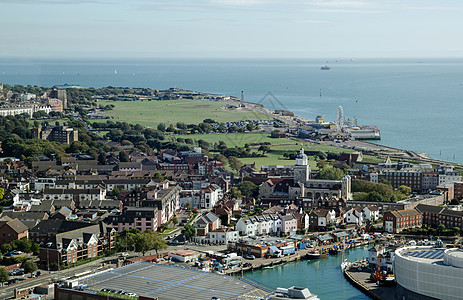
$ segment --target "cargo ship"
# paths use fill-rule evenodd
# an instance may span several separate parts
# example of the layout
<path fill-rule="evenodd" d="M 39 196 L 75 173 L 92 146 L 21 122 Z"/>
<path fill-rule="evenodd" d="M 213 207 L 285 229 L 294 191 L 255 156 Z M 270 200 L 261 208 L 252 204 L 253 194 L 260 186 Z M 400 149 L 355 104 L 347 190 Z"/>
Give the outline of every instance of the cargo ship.
<path fill-rule="evenodd" d="M 381 138 L 380 130 L 375 126 L 370 126 L 366 125 L 364 126 L 349 127 L 345 129 L 348 132 L 352 139 L 357 140 L 380 140 Z"/>

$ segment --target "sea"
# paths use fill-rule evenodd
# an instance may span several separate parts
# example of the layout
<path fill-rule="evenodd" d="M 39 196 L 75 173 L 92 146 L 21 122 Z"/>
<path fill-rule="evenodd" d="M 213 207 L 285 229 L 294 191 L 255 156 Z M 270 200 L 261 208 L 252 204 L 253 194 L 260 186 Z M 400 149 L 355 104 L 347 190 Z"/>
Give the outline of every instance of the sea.
<path fill-rule="evenodd" d="M 341 271 L 340 264 L 345 260 L 352 262 L 368 258 L 368 246 L 348 250 L 347 254 L 331 255 L 325 258 L 314 260 L 303 260 L 261 269 L 249 272 L 243 274 L 244 277 L 273 290 L 279 287 L 284 288 L 295 286 L 307 287 L 311 293 L 316 295 L 322 300 L 343 300 L 352 299 L 361 300 L 370 298 L 354 287 L 345 279 Z"/>
<path fill-rule="evenodd" d="M 289 110 L 302 117 L 314 120 L 317 115 L 323 115 L 327 121 L 335 121 L 338 107 L 342 105 L 345 119 L 357 119 L 358 125 L 375 125 L 380 129 L 382 138 L 379 143 L 388 146 L 422 152 L 433 158 L 459 163 L 463 163 L 462 113 L 463 109 L 463 59 L 436 58 L 376 59 L 349 58 L 343 59 L 239 59 L 217 60 L 207 59 L 187 60 L 74 60 L 0 60 L 0 83 L 45 86 L 73 85 L 83 87 L 104 87 L 108 86 L 166 88 L 174 87 L 240 97 L 243 90 L 245 101 L 264 104 L 268 108 Z M 326 64 L 330 66 L 331 70 L 320 70 Z"/>

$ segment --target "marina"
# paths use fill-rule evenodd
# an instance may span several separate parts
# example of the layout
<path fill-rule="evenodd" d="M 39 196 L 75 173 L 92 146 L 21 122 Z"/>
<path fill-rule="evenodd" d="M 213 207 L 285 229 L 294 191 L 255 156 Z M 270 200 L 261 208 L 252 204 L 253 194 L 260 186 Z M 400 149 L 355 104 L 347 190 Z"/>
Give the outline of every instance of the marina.
<path fill-rule="evenodd" d="M 327 257 L 313 260 L 298 260 L 294 262 L 278 265 L 273 268 L 265 268 L 244 273 L 244 278 L 251 279 L 257 283 L 270 288 L 275 289 L 279 286 L 288 286 L 292 285 L 308 287 L 311 292 L 315 294 L 321 299 L 371 299 L 360 291 L 343 278 L 343 274 L 341 271 L 341 264 L 344 260 L 353 261 L 361 260 L 368 256 L 368 250 L 370 246 L 362 246 L 362 247 L 351 249 L 344 253 L 337 255 L 328 255 Z"/>

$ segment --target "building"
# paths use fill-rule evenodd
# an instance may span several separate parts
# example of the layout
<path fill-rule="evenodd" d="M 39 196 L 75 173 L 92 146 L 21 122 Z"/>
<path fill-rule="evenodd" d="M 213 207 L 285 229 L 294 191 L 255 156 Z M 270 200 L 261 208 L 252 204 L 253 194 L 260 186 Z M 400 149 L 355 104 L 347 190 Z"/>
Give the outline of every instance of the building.
<path fill-rule="evenodd" d="M 460 249 L 441 249 L 422 246 L 420 247 L 408 247 L 400 248 L 395 251 L 395 257 L 393 265 L 394 273 L 397 284 L 397 299 L 410 300 L 419 299 L 428 300 L 435 299 L 450 300 L 463 299 L 463 251 Z"/>
<path fill-rule="evenodd" d="M 54 99 L 58 99 L 62 101 L 62 105 L 64 109 L 67 108 L 67 92 L 65 89 L 61 89 L 53 88 L 52 89 L 49 93 L 48 97 Z"/>
<path fill-rule="evenodd" d="M 399 210 L 389 211 L 383 214 L 383 225 L 384 231 L 391 233 L 399 233 L 405 229 L 421 227 L 422 225 L 422 213 L 415 209 L 409 209 L 405 210 Z"/>
<path fill-rule="evenodd" d="M 236 224 L 236 229 L 240 235 L 247 236 L 263 235 L 274 234 L 279 235 L 282 230 L 282 220 L 279 215 L 273 214 L 264 214 L 256 216 L 252 216 L 240 218 Z"/>
<path fill-rule="evenodd" d="M 89 287 L 83 291 L 62 286 L 55 288 L 55 299 L 105 300 L 108 296 L 99 297 L 97 293 L 103 288 L 126 291 L 137 294 L 140 300 L 169 299 L 251 299 L 259 298 L 266 299 L 273 292 L 251 281 L 237 277 L 183 268 L 175 266 L 141 262 L 128 265 L 117 269 L 100 272 L 91 277 L 84 277 L 77 280 L 76 285 L 85 285 Z"/>
<path fill-rule="evenodd" d="M 9 243 L 15 240 L 19 240 L 19 239 L 28 237 L 28 227 L 17 218 L 13 219 L 5 216 L 0 219 L 0 244 L 4 244 Z"/>
<path fill-rule="evenodd" d="M 355 224 L 359 226 L 363 224 L 363 210 L 358 207 L 354 207 L 347 211 L 344 220 L 345 218 L 345 222 L 349 224 Z"/>
<path fill-rule="evenodd" d="M 78 131 L 73 129 L 66 126 L 49 126 L 44 128 L 36 128 L 32 129 L 32 137 L 35 138 L 57 142 L 62 143 L 70 144 L 75 141 L 78 141 Z"/>
<path fill-rule="evenodd" d="M 79 260 L 96 257 L 103 254 L 105 251 L 114 249 L 115 245 L 115 230 L 102 222 L 95 224 L 80 222 L 60 220 L 46 220 L 41 222 L 30 230 L 30 237 L 32 241 L 40 243 L 40 252 L 39 257 L 41 266 L 48 268 L 53 266 L 57 267 L 57 264 L 68 264 L 75 263 Z"/>
<path fill-rule="evenodd" d="M 372 205 L 362 208 L 364 220 L 372 222 L 375 222 L 379 217 L 379 211 L 377 207 Z"/>
<path fill-rule="evenodd" d="M 312 210 L 309 214 L 309 229 L 313 231 L 322 230 L 326 230 L 327 227 L 332 224 L 335 224 L 336 220 L 335 211 L 333 210 L 321 208 L 322 209 L 316 209 Z"/>
<path fill-rule="evenodd" d="M 421 170 L 409 169 L 402 169 L 400 170 L 387 170 L 383 172 L 384 178 L 391 183 L 393 188 L 397 188 L 400 186 L 406 186 L 410 187 L 413 192 L 422 192 L 422 174 Z"/>
<path fill-rule="evenodd" d="M 121 232 L 125 229 L 131 229 L 136 228 L 143 232 L 148 229 L 156 231 L 158 227 L 158 211 L 157 207 L 125 207 L 122 212 L 110 214 L 105 221 L 106 221 L 115 229 L 119 232 Z"/>
<path fill-rule="evenodd" d="M 195 222 L 195 227 L 197 230 L 197 234 L 200 236 L 207 236 L 210 230 L 211 231 L 216 230 L 220 225 L 220 219 L 218 216 L 211 212 L 208 213 L 204 215 Z"/>
<path fill-rule="evenodd" d="M 420 204 L 415 208 L 422 213 L 423 217 L 423 224 L 426 224 L 430 226 L 436 227 L 442 224 L 448 228 L 458 227 L 463 230 L 463 211 L 457 211 L 442 207 L 436 206 L 426 205 Z"/>
<path fill-rule="evenodd" d="M 238 231 L 231 229 L 233 228 L 227 228 L 223 227 L 210 231 L 209 234 L 209 242 L 212 244 L 219 244 L 226 245 L 230 242 L 234 242 L 238 241 L 239 237 L 239 235 Z"/>
<path fill-rule="evenodd" d="M 288 214 L 280 217 L 282 225 L 282 234 L 287 235 L 291 235 L 296 233 L 297 229 L 297 220 L 293 215 L 289 214 Z"/>
<path fill-rule="evenodd" d="M 175 251 L 168 253 L 168 256 L 174 260 L 174 261 L 183 262 L 192 262 L 197 261 L 199 256 L 200 256 L 200 253 L 195 251 L 189 250 L 179 250 Z"/>

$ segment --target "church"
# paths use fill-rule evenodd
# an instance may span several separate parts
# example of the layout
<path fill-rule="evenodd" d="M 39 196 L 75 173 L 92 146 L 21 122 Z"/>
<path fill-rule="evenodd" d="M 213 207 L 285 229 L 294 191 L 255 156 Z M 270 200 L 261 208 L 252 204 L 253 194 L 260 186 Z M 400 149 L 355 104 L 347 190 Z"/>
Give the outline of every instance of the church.
<path fill-rule="evenodd" d="M 268 204 L 268 206 L 294 204 L 301 207 L 307 206 L 307 209 L 318 207 L 345 206 L 345 201 L 352 200 L 351 185 L 351 177 L 347 174 L 340 180 L 333 180 L 315 179 L 311 178 L 311 170 L 308 162 L 308 158 L 302 147 L 296 158 L 296 164 L 293 166 L 281 166 L 286 169 L 292 169 L 293 176 L 278 176 L 270 178 L 259 186 L 259 195 L 263 205 Z M 341 199 L 342 203 L 335 203 Z"/>

